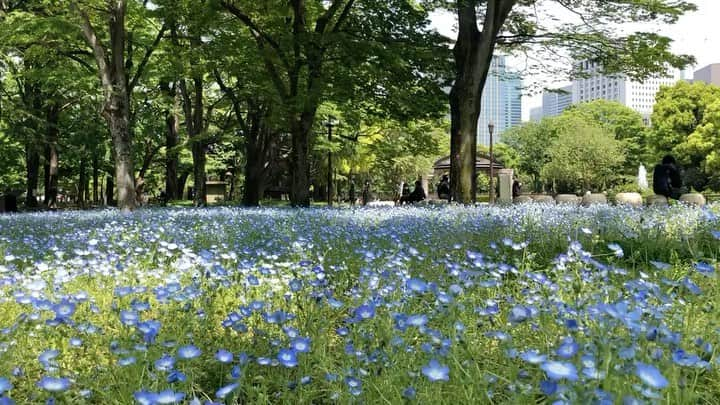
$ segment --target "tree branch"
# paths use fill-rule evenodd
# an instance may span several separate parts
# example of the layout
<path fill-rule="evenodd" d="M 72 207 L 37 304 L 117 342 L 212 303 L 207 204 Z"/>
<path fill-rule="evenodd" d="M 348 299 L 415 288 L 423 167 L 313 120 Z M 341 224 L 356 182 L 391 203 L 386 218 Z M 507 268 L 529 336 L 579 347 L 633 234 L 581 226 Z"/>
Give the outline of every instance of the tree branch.
<path fill-rule="evenodd" d="M 145 53 L 142 59 L 134 76 L 129 83 L 128 88 L 128 93 L 129 95 L 137 84 L 151 56 L 159 44 L 164 35 L 164 34 L 168 27 L 164 22 L 152 44 L 147 48 Z"/>
<path fill-rule="evenodd" d="M 87 13 L 78 6 L 76 2 L 72 2 L 70 6 L 79 12 L 81 19 L 81 27 L 83 35 L 93 51 L 100 77 L 104 87 L 112 88 L 112 81 L 110 77 L 109 67 L 110 63 L 105 48 L 97 37 L 95 30 L 91 23 Z"/>

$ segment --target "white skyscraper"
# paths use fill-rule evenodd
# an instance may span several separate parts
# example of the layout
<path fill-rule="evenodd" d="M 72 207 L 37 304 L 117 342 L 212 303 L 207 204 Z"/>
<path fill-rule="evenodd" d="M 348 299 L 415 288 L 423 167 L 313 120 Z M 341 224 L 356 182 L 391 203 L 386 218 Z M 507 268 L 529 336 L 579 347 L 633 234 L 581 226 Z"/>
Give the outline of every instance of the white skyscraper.
<path fill-rule="evenodd" d="M 506 57 L 502 55 L 497 55 L 492 58 L 492 63 L 483 90 L 480 115 L 478 120 L 477 139 L 478 145 L 489 145 L 489 138 L 488 123 L 492 122 L 495 128 L 493 135 L 493 142 L 499 142 L 502 132 L 508 128 L 520 124 L 522 115 L 521 100 L 522 79 L 519 74 L 511 71 L 506 65 Z"/>
<path fill-rule="evenodd" d="M 648 125 L 655 103 L 655 96 L 661 86 L 672 86 L 677 80 L 673 77 L 656 77 L 647 79 L 642 83 L 631 80 L 624 75 L 610 76 L 600 73 L 600 65 L 591 61 L 582 61 L 579 68 L 586 73 L 587 77 L 575 79 L 572 84 L 572 100 L 573 104 L 600 99 L 616 101 L 642 114 L 644 122 Z"/>
<path fill-rule="evenodd" d="M 542 117 L 548 117 L 560 115 L 561 113 L 573 103 L 573 86 L 568 86 L 557 89 L 556 91 L 543 91 L 542 112 Z"/>

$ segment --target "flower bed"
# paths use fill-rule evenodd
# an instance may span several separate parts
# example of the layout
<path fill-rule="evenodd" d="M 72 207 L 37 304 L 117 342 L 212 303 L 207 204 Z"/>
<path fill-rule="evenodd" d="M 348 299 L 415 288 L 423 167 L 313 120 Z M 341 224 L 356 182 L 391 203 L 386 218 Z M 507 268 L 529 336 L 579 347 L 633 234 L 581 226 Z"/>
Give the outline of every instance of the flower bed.
<path fill-rule="evenodd" d="M 609 403 L 661 400 L 668 403 L 708 403 L 720 397 L 718 310 L 720 303 L 716 271 L 720 242 L 720 206 L 653 208 L 524 205 L 498 208 L 376 208 L 349 210 L 319 209 L 149 209 L 125 216 L 113 211 L 0 216 L 0 403 L 42 403 L 49 400 L 72 403 L 258 403 L 262 402 L 471 403 Z"/>

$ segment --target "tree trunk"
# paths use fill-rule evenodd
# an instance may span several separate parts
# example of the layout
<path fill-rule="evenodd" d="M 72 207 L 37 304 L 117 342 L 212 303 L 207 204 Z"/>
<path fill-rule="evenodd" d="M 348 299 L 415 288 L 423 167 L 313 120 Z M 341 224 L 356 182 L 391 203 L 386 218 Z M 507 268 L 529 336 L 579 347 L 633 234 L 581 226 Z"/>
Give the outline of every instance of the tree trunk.
<path fill-rule="evenodd" d="M 97 154 L 97 150 L 93 152 L 92 169 L 92 186 L 93 190 L 92 195 L 92 200 L 94 204 L 97 204 L 99 200 L 99 163 Z"/>
<path fill-rule="evenodd" d="M 301 120 L 296 120 L 292 121 L 291 134 L 291 140 L 292 144 L 290 168 L 291 168 L 291 184 L 290 197 L 291 205 L 297 207 L 306 207 L 310 205 L 309 182 L 309 131 L 305 129 L 305 123 Z"/>
<path fill-rule="evenodd" d="M 183 199 L 185 186 L 188 178 L 190 174 L 190 170 L 184 170 L 180 175 L 178 178 L 177 182 L 178 188 L 178 193 L 177 198 L 182 199 Z"/>
<path fill-rule="evenodd" d="M 44 205 L 53 209 L 57 208 L 58 180 L 59 160 L 57 147 L 59 135 L 59 129 L 58 125 L 59 119 L 59 108 L 54 104 L 50 104 L 46 112 L 47 128 L 46 163 L 46 174 Z"/>
<path fill-rule="evenodd" d="M 35 190 L 37 189 L 39 178 L 40 156 L 36 149 L 36 145 L 26 145 L 26 175 L 27 173 L 26 183 L 27 189 L 25 207 L 32 208 L 37 207 L 37 200 L 35 196 Z"/>
<path fill-rule="evenodd" d="M 263 154 L 258 149 L 254 143 L 246 141 L 246 151 L 245 180 L 242 202 L 243 206 L 259 206 L 261 200 L 263 196 L 266 183 L 265 169 L 264 165 L 265 161 Z"/>
<path fill-rule="evenodd" d="M 117 202 L 118 208 L 124 211 L 134 210 L 137 205 L 136 199 L 132 142 L 132 137 L 129 132 L 127 114 L 121 113 L 119 114 L 111 114 L 109 121 L 115 155 L 115 179 L 118 197 Z M 116 111 L 111 109 L 111 112 Z"/>
<path fill-rule="evenodd" d="M 136 202 L 132 140 L 129 124 L 130 120 L 129 102 L 133 84 L 129 83 L 126 73 L 125 55 L 126 39 L 125 19 L 127 8 L 127 0 L 115 0 L 106 3 L 109 16 L 109 33 L 110 45 L 108 49 L 103 46 L 94 29 L 87 14 L 79 8 L 82 21 L 81 27 L 86 41 L 93 51 L 102 85 L 104 98 L 102 114 L 108 125 L 111 134 L 115 164 L 115 174 L 118 192 L 118 207 L 125 212 L 136 208 Z"/>
<path fill-rule="evenodd" d="M 461 96 L 457 93 L 470 89 L 461 87 L 456 83 L 450 93 L 451 119 L 451 169 L 450 173 L 452 197 L 455 201 L 468 204 L 475 202 L 476 188 L 476 171 L 475 166 L 477 142 L 477 124 L 479 113 L 473 113 L 479 106 L 479 100 L 475 99 L 468 95 Z"/>
<path fill-rule="evenodd" d="M 486 2 L 482 33 L 478 29 L 476 1 L 458 2 L 457 8 L 458 18 L 458 37 L 453 51 L 456 69 L 456 77 L 450 95 L 451 117 L 451 197 L 461 203 L 474 203 L 476 198 L 476 173 L 475 164 L 477 152 L 477 127 L 481 104 L 482 93 L 490 67 L 497 37 L 507 17 L 517 0 L 490 0 Z"/>
<path fill-rule="evenodd" d="M 176 148 L 178 144 L 179 136 L 179 119 L 175 111 L 172 111 L 167 114 L 166 119 L 167 128 L 166 137 L 166 179 L 165 186 L 168 199 L 181 199 L 182 191 L 178 186 L 178 176 L 179 154 Z"/>
<path fill-rule="evenodd" d="M 172 97 L 173 101 L 173 108 L 166 111 L 166 115 L 165 119 L 166 125 L 166 134 L 165 147 L 166 151 L 165 164 L 166 173 L 165 174 L 165 190 L 166 196 L 169 200 L 182 198 L 182 188 L 178 186 L 179 153 L 177 147 L 179 141 L 180 121 L 178 110 L 180 112 L 182 99 L 180 94 L 177 90 L 177 83 L 172 84 L 163 80 L 160 84 L 161 91 L 169 98 Z"/>
<path fill-rule="evenodd" d="M 206 155 L 204 143 L 196 139 L 192 144 L 193 169 L 194 191 L 194 205 L 197 207 L 203 207 L 207 205 L 206 174 L 205 165 L 206 167 Z"/>
<path fill-rule="evenodd" d="M 114 206 L 115 205 L 114 196 L 114 188 L 113 177 L 111 176 L 107 176 L 106 178 L 105 197 L 105 201 L 106 205 L 110 206 Z"/>
<path fill-rule="evenodd" d="M 83 157 L 80 161 L 79 173 L 78 188 L 78 203 L 81 208 L 86 208 L 87 192 L 87 160 Z"/>

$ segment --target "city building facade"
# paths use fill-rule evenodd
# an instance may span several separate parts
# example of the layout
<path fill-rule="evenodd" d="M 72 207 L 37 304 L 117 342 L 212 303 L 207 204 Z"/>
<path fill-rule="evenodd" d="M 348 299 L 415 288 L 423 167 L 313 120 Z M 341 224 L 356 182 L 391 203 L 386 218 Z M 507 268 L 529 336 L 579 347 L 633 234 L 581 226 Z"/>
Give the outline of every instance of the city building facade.
<path fill-rule="evenodd" d="M 559 115 L 573 103 L 573 89 L 572 84 L 558 89 L 543 92 L 542 105 L 542 117 L 550 117 Z"/>
<path fill-rule="evenodd" d="M 579 66 L 580 70 L 584 73 L 583 77 L 575 79 L 572 84 L 572 100 L 573 104 L 601 99 L 616 101 L 636 111 L 641 114 L 645 123 L 649 125 L 656 94 L 662 86 L 672 86 L 677 80 L 673 77 L 653 77 L 641 82 L 634 81 L 623 75 L 608 75 L 601 73 L 601 67 L 598 63 L 591 61 L 582 61 Z"/>
<path fill-rule="evenodd" d="M 505 55 L 497 55 L 493 57 L 489 73 L 483 90 L 480 115 L 478 120 L 477 137 L 478 145 L 489 145 L 490 139 L 488 125 L 491 121 L 494 125 L 493 142 L 498 142 L 503 131 L 521 123 L 522 113 L 522 76 L 508 68 Z"/>
<path fill-rule="evenodd" d="M 720 86 L 720 63 L 714 63 L 706 66 L 694 72 L 693 81 L 700 81 L 718 86 Z"/>

